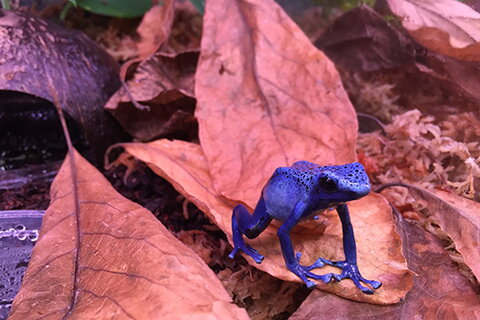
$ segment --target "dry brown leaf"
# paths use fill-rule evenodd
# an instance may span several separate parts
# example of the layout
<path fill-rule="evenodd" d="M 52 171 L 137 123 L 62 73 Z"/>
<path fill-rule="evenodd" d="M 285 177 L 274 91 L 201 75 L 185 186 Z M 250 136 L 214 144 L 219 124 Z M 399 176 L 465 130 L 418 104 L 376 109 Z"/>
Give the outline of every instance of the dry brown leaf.
<path fill-rule="evenodd" d="M 475 108 L 477 108 L 480 100 L 480 61 L 462 61 L 432 52 L 426 53 L 421 62 L 416 62 L 416 67 L 422 72 L 427 74 L 441 81 L 436 81 L 437 85 L 443 83 L 446 89 L 444 94 L 450 97 L 459 96 L 473 101 Z M 447 102 L 450 104 L 459 105 L 458 109 L 465 110 L 468 106 L 464 103 L 457 103 Z M 439 111 L 442 115 L 446 112 Z"/>
<path fill-rule="evenodd" d="M 204 25 L 200 59 L 195 81 L 195 93 L 198 101 L 196 113 L 199 123 L 199 134 L 202 147 L 205 152 L 216 190 L 228 198 L 244 202 L 252 207 L 258 199 L 259 192 L 276 167 L 289 165 L 298 160 L 306 160 L 326 165 L 351 162 L 356 159 L 354 148 L 358 127 L 354 110 L 344 90 L 337 72 L 326 56 L 312 45 L 308 39 L 273 0 L 219 0 L 207 2 Z"/>
<path fill-rule="evenodd" d="M 197 124 L 193 116 L 194 103 L 194 76 L 199 54 L 197 50 L 193 49 L 186 51 L 177 52 L 170 47 L 170 41 L 167 45 L 166 40 L 178 37 L 178 24 L 183 25 L 181 19 L 191 5 L 181 5 L 171 0 L 164 2 L 162 6 L 155 6 L 144 18 L 137 31 L 143 40 L 139 42 L 139 56 L 122 65 L 121 78 L 125 78 L 128 71 L 131 76 L 124 86 L 117 91 L 104 106 L 121 124 L 125 131 L 140 141 L 146 141 L 180 132 L 181 138 L 190 139 L 197 136 Z M 191 35 L 182 35 L 187 38 Z"/>
<path fill-rule="evenodd" d="M 182 52 L 177 55 L 158 53 L 152 56 L 138 65 L 133 76 L 127 83 L 133 98 L 138 101 L 146 103 L 150 100 L 157 98 L 161 95 L 166 95 L 171 91 L 176 90 L 186 96 L 194 97 L 194 76 L 196 65 L 198 61 L 198 51 Z M 122 88 L 110 98 L 106 105 L 107 110 L 115 110 L 117 104 L 122 103 L 129 102 L 130 98 Z M 175 99 L 163 99 L 167 102 Z"/>
<path fill-rule="evenodd" d="M 479 203 L 442 190 L 427 190 L 420 187 L 404 184 L 408 188 L 410 192 L 416 199 L 426 201 L 426 207 L 437 222 L 442 230 L 446 232 L 450 238 L 454 241 L 456 250 L 460 252 L 464 258 L 467 265 L 471 268 L 477 279 L 480 279 L 480 205 Z"/>
<path fill-rule="evenodd" d="M 146 141 L 172 133 L 178 130 L 188 128 L 189 124 L 195 123 L 193 113 L 195 104 L 193 98 L 195 68 L 198 60 L 198 52 L 194 51 L 173 55 L 158 53 L 143 61 L 137 66 L 134 76 L 127 83 L 130 93 L 135 100 L 149 107 L 148 110 L 141 110 L 132 105 L 130 96 L 123 87 L 113 95 L 105 106 L 121 124 L 125 131 L 140 141 Z"/>
<path fill-rule="evenodd" d="M 164 42 L 170 34 L 174 16 L 174 5 L 173 7 L 174 0 L 164 0 L 161 5 L 154 5 L 143 17 L 142 21 L 137 29 L 137 33 L 140 35 L 140 40 L 137 44 L 137 50 L 140 59 L 145 59 L 158 50 L 158 49 Z"/>
<path fill-rule="evenodd" d="M 407 30 L 419 43 L 432 50 L 462 60 L 480 60 L 480 14 L 468 6 L 459 1 L 449 0 L 387 0 L 393 13 L 402 19 L 402 24 Z"/>
<path fill-rule="evenodd" d="M 144 16 L 137 30 L 138 35 L 140 36 L 140 40 L 136 43 L 137 51 L 137 57 L 126 62 L 122 67 L 120 72 L 120 76 L 123 81 L 125 79 L 129 68 L 134 64 L 146 59 L 156 52 L 169 36 L 174 18 L 174 5 L 173 7 L 174 0 L 166 0 L 160 5 L 153 5 L 149 11 Z"/>
<path fill-rule="evenodd" d="M 9 319 L 58 319 L 62 318 L 87 319 L 248 319 L 246 312 L 231 303 L 231 299 L 213 272 L 193 251 L 171 235 L 169 231 L 146 209 L 122 197 L 96 169 L 76 153 L 74 162 L 67 158 L 52 185 L 51 196 L 52 202 L 44 217 L 39 240 L 36 246 L 20 291 L 15 300 Z"/>
<path fill-rule="evenodd" d="M 365 277 L 382 281 L 384 285 L 372 295 L 365 295 L 349 281 L 327 284 L 319 283 L 318 288 L 355 300 L 379 304 L 398 303 L 412 286 L 412 276 L 401 253 L 401 241 L 395 229 L 388 203 L 379 194 L 372 194 L 361 200 L 352 202 L 350 206 L 352 221 L 356 233 L 359 267 Z M 143 161 L 157 173 L 171 182 L 175 188 L 209 216 L 227 235 L 231 243 L 231 217 L 232 209 L 235 204 L 214 192 L 213 183 L 205 157 L 200 146 L 195 144 L 179 141 L 158 140 L 147 144 L 136 143 L 122 144 L 128 153 Z M 324 233 L 315 232 L 301 233 L 295 228 L 292 233 L 292 240 L 297 250 L 303 253 L 302 264 L 312 263 L 319 256 L 337 260 L 343 258 L 343 248 L 340 222 L 335 213 L 331 211 L 326 213 L 329 223 Z M 266 257 L 262 264 L 257 265 L 252 259 L 247 258 L 248 262 L 258 268 L 284 280 L 302 282 L 285 267 L 275 227 L 271 225 L 260 237 L 249 242 Z M 325 267 L 318 273 L 339 272 L 336 269 Z M 315 220 L 309 224 L 316 224 Z"/>
<path fill-rule="evenodd" d="M 371 319 L 396 320 L 427 319 L 453 319 L 472 320 L 480 318 L 479 300 L 467 279 L 461 275 L 445 250 L 436 238 L 419 227 L 407 222 L 400 222 L 398 226 L 405 245 L 404 249 L 410 268 L 418 275 L 414 280 L 414 286 L 404 302 L 391 306 L 374 306 L 346 300 L 332 295 L 328 295 L 317 290 L 310 295 L 290 318 L 292 320 L 354 319 L 363 320 Z"/>
<path fill-rule="evenodd" d="M 394 28 L 379 14 L 367 5 L 362 5 L 345 13 L 341 16 L 315 41 L 315 45 L 323 50 L 335 63 L 351 72 L 368 72 L 396 68 L 414 63 L 415 55 L 413 41 Z"/>
<path fill-rule="evenodd" d="M 195 7 L 191 1 L 174 1 L 174 6 L 175 16 L 170 36 L 165 44 L 162 46 L 161 51 L 166 53 L 175 54 L 188 51 L 197 51 L 200 49 L 200 45 L 202 29 L 203 17 Z"/>
<path fill-rule="evenodd" d="M 220 279 L 227 290 L 233 296 L 238 305 L 245 305 L 248 313 L 253 320 L 284 319 L 285 314 L 292 314 L 298 307 L 299 302 L 304 300 L 311 291 L 303 287 L 298 283 L 282 281 L 273 277 L 266 273 L 255 269 L 250 266 L 245 266 L 241 265 L 239 270 L 233 270 L 229 268 L 224 269 L 217 274 Z"/>

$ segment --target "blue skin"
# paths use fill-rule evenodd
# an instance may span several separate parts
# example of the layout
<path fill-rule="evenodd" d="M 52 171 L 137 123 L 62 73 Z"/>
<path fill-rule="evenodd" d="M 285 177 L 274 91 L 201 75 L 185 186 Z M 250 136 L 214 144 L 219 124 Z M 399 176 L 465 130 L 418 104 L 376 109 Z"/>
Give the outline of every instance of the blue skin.
<path fill-rule="evenodd" d="M 245 243 L 243 235 L 250 239 L 256 238 L 260 233 L 264 231 L 273 219 L 279 220 L 283 222 L 277 233 L 280 240 L 282 251 L 287 268 L 305 282 L 308 288 L 314 287 L 315 283 L 307 278 L 321 280 L 328 283 L 333 279 L 340 281 L 345 278 L 350 278 L 363 293 L 374 294 L 373 290 L 362 285 L 361 282 L 368 284 L 374 289 L 378 289 L 382 282 L 364 279 L 358 270 L 354 234 L 346 202 L 358 199 L 368 194 L 370 190 L 370 185 L 368 177 L 362 165 L 359 162 L 335 166 L 321 166 L 305 161 L 299 161 L 288 167 L 277 168 L 263 190 L 253 214 L 249 213 L 245 206 L 239 205 L 234 208 L 232 218 L 232 225 L 234 249 L 228 257 L 233 258 L 240 249 L 254 259 L 257 263 L 261 263 L 264 257 L 256 250 Z M 296 224 L 303 220 L 314 217 L 317 212 L 331 207 L 335 207 L 339 215 L 342 225 L 345 260 L 341 261 L 330 261 L 320 257 L 310 266 L 300 265 L 301 252 L 295 255 L 290 236 L 290 232 Z M 326 264 L 343 269 L 341 274 L 330 273 L 325 275 L 314 274 L 310 271 Z"/>

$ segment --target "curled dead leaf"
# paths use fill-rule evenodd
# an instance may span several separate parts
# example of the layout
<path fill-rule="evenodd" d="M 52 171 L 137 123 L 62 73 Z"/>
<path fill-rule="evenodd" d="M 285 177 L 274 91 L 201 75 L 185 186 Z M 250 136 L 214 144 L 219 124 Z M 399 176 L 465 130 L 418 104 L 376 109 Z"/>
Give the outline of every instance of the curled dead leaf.
<path fill-rule="evenodd" d="M 366 278 L 374 278 L 383 282 L 383 286 L 373 295 L 364 295 L 349 281 L 327 284 L 318 283 L 319 288 L 353 300 L 382 304 L 396 303 L 403 299 L 412 285 L 412 273 L 407 269 L 405 260 L 401 252 L 402 243 L 396 232 L 389 205 L 379 194 L 373 194 L 363 199 L 351 203 L 350 208 L 356 236 L 360 270 Z M 160 140 L 148 143 L 132 143 L 120 145 L 130 154 L 144 162 L 155 172 L 169 181 L 183 195 L 209 216 L 227 235 L 231 243 L 231 213 L 235 203 L 218 194 L 213 187 L 213 181 L 209 171 L 206 158 L 199 145 L 180 141 Z M 292 232 L 292 240 L 298 251 L 303 252 L 302 263 L 312 262 L 320 256 L 330 259 L 343 259 L 343 248 L 340 221 L 333 212 L 325 212 L 329 223 L 323 235 L 313 232 L 304 233 Z M 266 257 L 262 264 L 256 264 L 252 259 L 246 258 L 250 264 L 280 279 L 301 282 L 285 266 L 275 228 L 271 225 L 260 237 L 249 242 Z M 319 272 L 337 272 L 337 270 L 326 267 Z"/>
<path fill-rule="evenodd" d="M 402 19 L 402 24 L 407 30 L 419 43 L 432 50 L 461 60 L 480 60 L 480 13 L 459 1 L 445 0 L 387 0 L 393 13 Z"/>
<path fill-rule="evenodd" d="M 480 279 L 480 245 L 479 241 L 480 229 L 480 204 L 476 202 L 445 191 L 432 189 L 428 190 L 417 186 L 406 184 L 392 184 L 389 186 L 400 186 L 407 187 L 409 191 L 417 200 L 426 202 L 425 206 L 443 231 L 445 231 L 455 244 L 455 249 L 462 254 L 467 265 L 471 268 L 477 279 Z"/>
<path fill-rule="evenodd" d="M 136 31 L 140 39 L 136 44 L 137 56 L 123 64 L 120 73 L 120 78 L 124 80 L 131 66 L 137 63 L 145 60 L 155 53 L 168 37 L 170 33 L 173 21 L 174 11 L 173 0 L 166 0 L 160 5 L 153 5 L 143 17 L 141 22 Z"/>
<path fill-rule="evenodd" d="M 124 135 L 116 122 L 104 111 L 103 106 L 110 96 L 120 85 L 118 77 L 118 66 L 110 56 L 88 37 L 77 31 L 65 29 L 55 24 L 23 12 L 0 10 L 0 90 L 6 90 L 22 92 L 53 102 L 52 86 L 58 96 L 61 107 L 76 120 L 96 154 L 98 160 L 102 160 L 104 151 L 111 144 L 124 139 Z"/>
<path fill-rule="evenodd" d="M 303 33 L 273 0 L 219 0 L 207 2 L 199 63 L 195 81 L 195 92 L 198 102 L 195 115 L 199 123 L 199 134 L 202 147 L 205 153 L 216 190 L 228 198 L 244 202 L 252 207 L 258 199 L 260 190 L 276 167 L 289 165 L 298 160 L 306 160 L 327 165 L 351 162 L 356 159 L 354 149 L 358 126 L 353 108 L 344 90 L 338 74 L 333 65 L 324 54 L 314 47 Z"/>
<path fill-rule="evenodd" d="M 110 99 L 105 106 L 121 124 L 126 132 L 140 141 L 147 141 L 181 131 L 183 135 L 188 138 L 196 136 L 197 125 L 193 117 L 193 111 L 195 103 L 193 99 L 194 73 L 198 58 L 198 52 L 183 52 L 179 54 L 170 54 L 157 52 L 170 35 L 174 18 L 175 1 L 169 0 L 163 2 L 161 6 L 153 6 L 145 16 L 137 29 L 140 39 L 137 44 L 137 57 L 126 62 L 122 67 L 120 78 L 125 80 L 127 73 L 133 76 Z"/>
<path fill-rule="evenodd" d="M 203 17 L 195 7 L 191 1 L 174 1 L 174 9 L 175 13 L 173 25 L 170 36 L 165 44 L 161 48 L 162 52 L 173 54 L 177 54 L 190 51 L 198 51 L 200 47 L 200 43 L 202 30 Z"/>
<path fill-rule="evenodd" d="M 174 16 L 174 0 L 164 0 L 161 5 L 154 5 L 144 16 L 141 23 L 137 29 L 137 33 L 140 35 L 140 40 L 137 44 L 138 55 L 140 59 L 144 60 L 157 51 L 159 47 L 163 44 L 170 34 Z"/>
<path fill-rule="evenodd" d="M 193 115 L 195 104 L 193 97 L 194 79 L 195 70 L 198 59 L 198 52 L 193 51 L 172 55 L 158 53 L 139 63 L 132 78 L 126 82 L 131 95 L 135 100 L 150 108 L 140 110 L 131 102 L 131 98 L 124 88 L 120 88 L 110 99 L 105 106 L 106 110 L 110 111 L 128 133 L 140 141 L 145 141 L 164 136 L 183 129 L 189 132 L 197 128 Z"/>
<path fill-rule="evenodd" d="M 433 77 L 437 84 L 441 84 L 445 89 L 446 94 L 450 97 L 458 96 L 464 98 L 473 102 L 473 109 L 477 109 L 480 99 L 480 61 L 463 61 L 439 54 L 427 52 L 422 62 L 417 62 L 416 66 L 418 70 Z M 468 110 L 468 104 L 463 102 L 456 104 L 460 105 L 462 110 Z M 439 111 L 444 115 L 445 111 Z"/>
<path fill-rule="evenodd" d="M 362 5 L 345 13 L 341 16 L 315 41 L 315 45 L 320 48 L 338 65 L 352 72 L 369 72 L 395 68 L 414 63 L 415 59 L 415 51 L 413 41 L 394 28 L 379 14 L 367 5 Z"/>
<path fill-rule="evenodd" d="M 133 98 L 138 101 L 146 103 L 151 100 L 165 96 L 162 100 L 166 103 L 176 99 L 168 98 L 169 92 L 175 90 L 189 97 L 193 97 L 194 81 L 194 75 L 196 66 L 198 59 L 198 51 L 191 51 L 185 52 L 175 55 L 160 53 L 153 55 L 148 59 L 142 62 L 137 66 L 135 74 L 127 83 Z M 114 111 L 119 103 L 125 103 L 130 101 L 130 96 L 128 96 L 124 89 L 120 89 L 112 97 L 106 105 L 107 110 Z"/>
<path fill-rule="evenodd" d="M 9 319 L 57 319 L 70 317 L 80 319 L 248 319 L 246 312 L 231 303 L 231 299 L 211 269 L 191 250 L 174 237 L 148 210 L 122 197 L 96 169 L 75 152 L 74 161 L 69 156 L 65 161 L 52 185 L 51 193 L 52 203 L 45 214 L 39 240 L 35 248 L 20 291 L 15 300 Z"/>
<path fill-rule="evenodd" d="M 140 40 L 137 44 L 138 56 L 124 64 L 121 71 L 121 78 L 125 80 L 127 73 L 131 75 L 124 87 L 120 88 L 110 99 L 105 106 L 121 124 L 126 132 L 141 141 L 146 141 L 176 133 L 188 139 L 196 137 L 197 125 L 193 115 L 195 103 L 193 99 L 194 75 L 198 58 L 198 51 L 194 49 L 178 52 L 172 51 L 167 41 L 171 37 L 175 37 L 180 24 L 178 20 L 189 6 L 181 5 L 177 1 L 169 0 L 163 2 L 162 6 L 154 6 L 144 17 L 136 32 L 140 35 Z"/>
<path fill-rule="evenodd" d="M 433 236 L 421 228 L 404 221 L 399 221 L 397 225 L 404 244 L 404 250 L 409 266 L 417 275 L 414 279 L 414 285 L 411 291 L 407 296 L 405 301 L 393 306 L 381 306 L 369 305 L 347 300 L 315 290 L 289 319 L 294 320 L 309 319 L 313 320 L 334 319 L 350 319 L 354 318 L 359 320 L 374 319 L 394 320 L 425 319 L 478 319 L 480 315 L 479 301 L 470 283 L 460 273 L 439 241 Z"/>

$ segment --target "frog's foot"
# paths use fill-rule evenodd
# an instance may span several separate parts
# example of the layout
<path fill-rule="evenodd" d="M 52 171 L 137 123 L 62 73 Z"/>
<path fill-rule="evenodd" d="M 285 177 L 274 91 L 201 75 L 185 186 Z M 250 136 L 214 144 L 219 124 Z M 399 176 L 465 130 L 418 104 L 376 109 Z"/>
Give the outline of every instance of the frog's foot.
<path fill-rule="evenodd" d="M 323 261 L 323 258 L 318 258 L 312 265 L 308 266 L 304 266 L 307 271 L 311 271 L 313 269 L 322 267 L 325 265 Z M 302 255 L 302 253 L 298 252 L 296 254 L 296 260 L 298 264 L 300 264 L 300 260 Z"/>
<path fill-rule="evenodd" d="M 257 250 L 244 243 L 239 244 L 235 246 L 233 250 L 229 255 L 229 258 L 233 259 L 238 251 L 240 250 L 242 251 L 254 259 L 255 262 L 259 264 L 263 261 L 264 257 L 264 256 L 260 254 Z"/>
<path fill-rule="evenodd" d="M 333 274 L 322 275 L 318 275 L 311 272 L 312 269 L 323 267 L 324 263 L 321 258 L 317 259 L 312 265 L 308 266 L 304 266 L 299 264 L 300 259 L 302 255 L 301 253 L 296 253 L 296 263 L 291 265 L 287 265 L 288 269 L 296 275 L 305 282 L 308 288 L 313 288 L 316 284 L 312 281 L 307 278 L 310 278 L 318 280 L 322 280 L 323 282 L 328 283 L 333 279 Z"/>
<path fill-rule="evenodd" d="M 363 293 L 368 294 L 373 294 L 374 292 L 373 290 L 362 285 L 361 282 L 368 284 L 374 289 L 377 289 L 381 287 L 382 283 L 378 281 L 372 280 L 368 280 L 362 277 L 360 273 L 356 264 L 348 263 L 345 261 L 332 261 L 322 258 L 320 258 L 323 263 L 336 267 L 341 268 L 343 273 L 339 274 L 331 274 L 338 282 L 346 278 L 350 278 L 354 283 Z"/>

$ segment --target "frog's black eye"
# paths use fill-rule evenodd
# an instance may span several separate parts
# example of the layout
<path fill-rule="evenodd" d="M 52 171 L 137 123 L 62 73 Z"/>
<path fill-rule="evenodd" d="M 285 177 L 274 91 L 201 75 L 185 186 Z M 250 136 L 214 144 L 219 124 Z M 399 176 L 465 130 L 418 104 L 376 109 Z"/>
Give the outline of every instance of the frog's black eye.
<path fill-rule="evenodd" d="M 324 177 L 320 179 L 320 185 L 323 190 L 328 193 L 331 193 L 336 191 L 337 190 L 337 186 L 335 182 L 331 179 L 327 177 Z"/>

